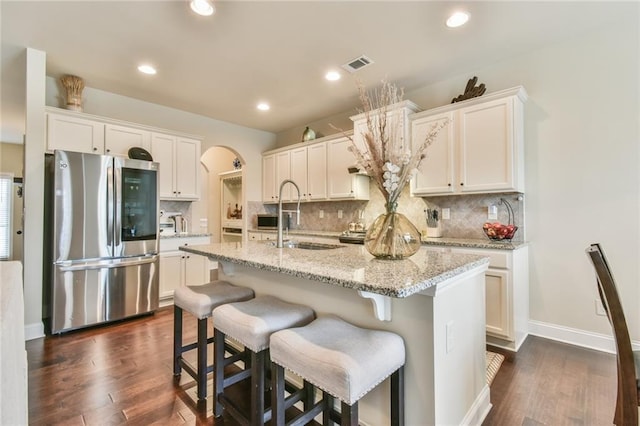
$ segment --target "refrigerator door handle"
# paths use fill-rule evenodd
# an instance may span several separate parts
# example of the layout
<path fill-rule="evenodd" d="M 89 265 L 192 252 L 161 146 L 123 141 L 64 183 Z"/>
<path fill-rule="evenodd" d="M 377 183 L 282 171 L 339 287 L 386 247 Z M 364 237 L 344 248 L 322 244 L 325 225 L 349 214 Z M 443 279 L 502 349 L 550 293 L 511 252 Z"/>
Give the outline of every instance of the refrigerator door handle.
<path fill-rule="evenodd" d="M 156 255 L 151 255 L 147 256 L 136 257 L 117 259 L 95 260 L 75 262 L 68 261 L 56 262 L 56 265 L 61 272 L 96 269 L 107 269 L 141 265 L 151 263 L 157 260 L 158 256 Z"/>
<path fill-rule="evenodd" d="M 110 252 L 110 256 L 115 256 L 114 239 L 114 219 L 115 211 L 114 198 L 114 194 L 113 167 L 107 167 L 107 201 L 106 205 L 107 209 L 107 242 Z"/>
<path fill-rule="evenodd" d="M 122 244 L 121 238 L 122 230 L 122 187 L 123 183 L 122 178 L 122 165 L 117 157 L 114 159 L 113 178 L 113 191 L 114 196 L 112 199 L 114 203 L 114 218 L 113 222 L 114 232 L 114 256 L 120 256 L 124 254 L 121 244 Z"/>

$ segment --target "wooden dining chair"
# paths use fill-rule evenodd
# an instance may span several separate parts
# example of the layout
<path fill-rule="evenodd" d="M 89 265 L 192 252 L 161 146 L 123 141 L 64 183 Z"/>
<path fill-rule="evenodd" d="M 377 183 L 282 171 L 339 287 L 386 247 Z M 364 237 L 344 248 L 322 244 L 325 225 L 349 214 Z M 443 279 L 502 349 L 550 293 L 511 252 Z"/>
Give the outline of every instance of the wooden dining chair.
<path fill-rule="evenodd" d="M 638 409 L 640 398 L 640 390 L 637 373 L 640 369 L 640 351 L 634 354 L 624 313 L 612 274 L 603 252 L 599 244 L 592 244 L 586 250 L 596 270 L 598 291 L 612 328 L 616 345 L 617 373 L 618 388 L 614 424 L 618 426 L 638 426 Z"/>

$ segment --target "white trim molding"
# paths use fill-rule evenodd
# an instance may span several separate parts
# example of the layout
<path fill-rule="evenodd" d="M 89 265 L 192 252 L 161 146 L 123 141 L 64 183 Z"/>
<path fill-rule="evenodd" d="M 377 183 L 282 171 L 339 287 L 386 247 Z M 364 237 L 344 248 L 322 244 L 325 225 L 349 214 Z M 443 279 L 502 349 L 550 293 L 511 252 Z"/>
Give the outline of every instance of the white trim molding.
<path fill-rule="evenodd" d="M 573 328 L 534 320 L 529 320 L 529 334 L 562 342 L 578 346 L 597 350 L 609 353 L 615 353 L 615 344 L 613 336 Z M 640 342 L 632 341 L 633 350 L 640 350 Z"/>
<path fill-rule="evenodd" d="M 26 324 L 24 328 L 25 337 L 25 341 L 34 340 L 32 339 L 40 338 L 45 336 L 44 331 L 44 324 L 41 322 L 37 323 L 31 324 Z"/>

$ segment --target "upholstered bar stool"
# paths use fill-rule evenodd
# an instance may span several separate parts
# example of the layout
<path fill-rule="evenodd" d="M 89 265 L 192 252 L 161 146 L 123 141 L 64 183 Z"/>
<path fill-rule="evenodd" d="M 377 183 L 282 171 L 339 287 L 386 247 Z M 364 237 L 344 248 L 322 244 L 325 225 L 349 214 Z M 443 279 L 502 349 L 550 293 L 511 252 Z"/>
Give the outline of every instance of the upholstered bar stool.
<path fill-rule="evenodd" d="M 288 328 L 306 325 L 315 318 L 314 310 L 306 306 L 289 303 L 271 296 L 259 296 L 249 301 L 223 305 L 213 310 L 214 338 L 218 342 L 228 337 L 242 344 L 250 355 L 250 360 L 245 366 L 245 370 L 228 377 L 224 377 L 224 349 L 216 344 L 214 361 L 216 405 L 214 411 L 216 417 L 221 416 L 225 410 L 243 424 L 262 425 L 270 419 L 272 410 L 265 410 L 265 377 L 267 369 L 270 365 L 269 354 L 269 339 L 272 333 Z M 224 394 L 224 388 L 250 376 L 251 382 L 250 411 L 248 420 L 233 401 Z"/>
<path fill-rule="evenodd" d="M 204 400 L 206 396 L 206 383 L 208 373 L 213 372 L 213 365 L 207 366 L 207 345 L 215 342 L 214 337 L 207 337 L 207 323 L 213 309 L 226 303 L 249 300 L 254 297 L 254 293 L 251 289 L 234 285 L 228 282 L 218 280 L 198 286 L 187 286 L 176 289 L 174 293 L 174 328 L 173 371 L 175 376 L 180 375 L 183 368 L 190 375 L 194 378 L 197 384 L 197 394 L 198 400 Z M 196 342 L 183 345 L 183 311 L 186 311 L 198 319 Z M 184 353 L 197 348 L 197 366 L 195 367 L 182 357 Z M 224 340 L 220 340 L 214 346 L 225 347 Z"/>
<path fill-rule="evenodd" d="M 272 425 L 285 426 L 284 410 L 291 405 L 290 399 L 298 400 L 310 397 L 301 393 L 309 392 L 308 385 L 285 398 L 284 379 L 285 369 L 301 377 L 305 384 L 309 383 L 323 391 L 322 399 L 285 425 L 305 425 L 322 412 L 323 425 L 329 425 L 334 421 L 344 425 L 358 426 L 358 401 L 367 393 L 391 375 L 391 426 L 404 426 L 404 377 L 405 347 L 402 337 L 390 332 L 360 328 L 348 323 L 336 316 L 331 315 L 319 318 L 304 327 L 287 329 L 272 334 L 270 341 L 270 352 L 272 363 Z M 340 414 L 334 408 L 334 397 L 342 401 Z M 315 390 L 311 387 L 312 396 Z"/>

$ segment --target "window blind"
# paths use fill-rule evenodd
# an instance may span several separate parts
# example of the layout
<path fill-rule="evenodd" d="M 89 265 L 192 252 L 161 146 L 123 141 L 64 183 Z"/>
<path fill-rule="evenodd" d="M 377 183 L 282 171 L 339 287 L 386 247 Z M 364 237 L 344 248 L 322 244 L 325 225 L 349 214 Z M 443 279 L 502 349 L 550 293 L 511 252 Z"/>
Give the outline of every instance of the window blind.
<path fill-rule="evenodd" d="M 11 228 L 12 208 L 12 202 L 13 174 L 0 174 L 0 260 L 7 260 L 11 258 L 11 236 L 12 232 Z"/>

